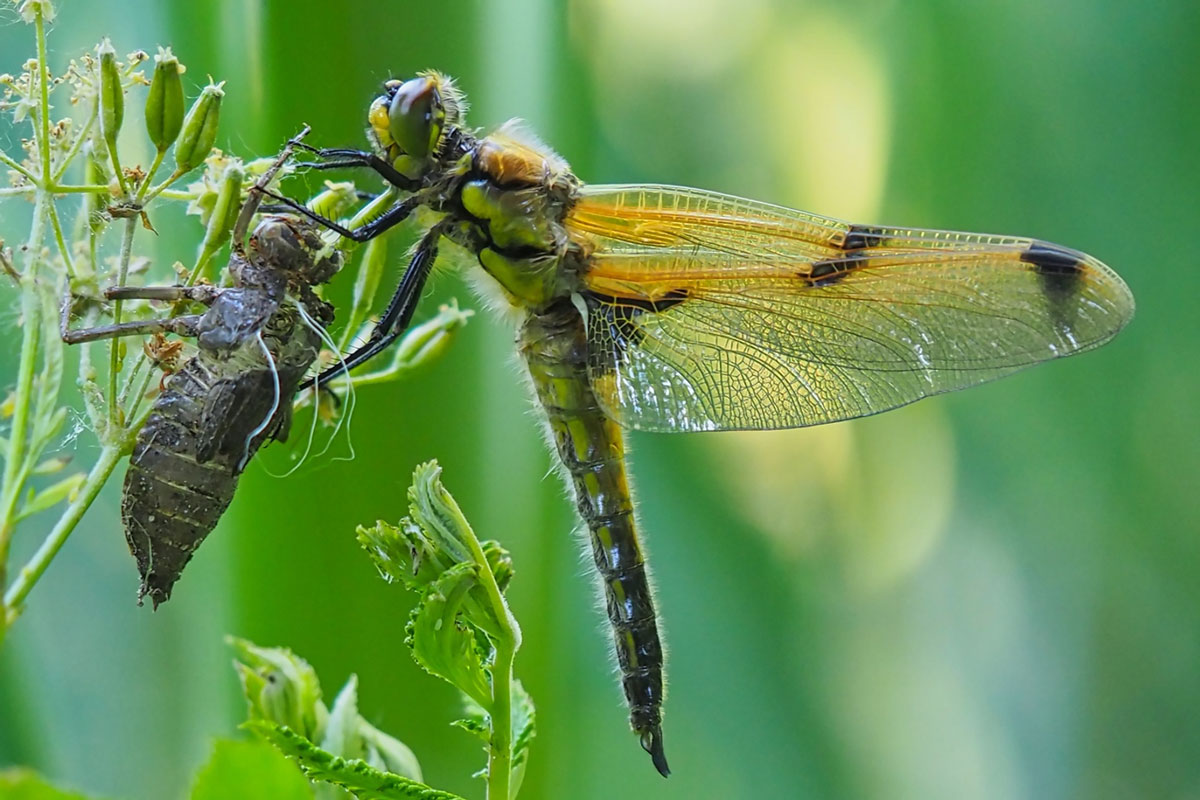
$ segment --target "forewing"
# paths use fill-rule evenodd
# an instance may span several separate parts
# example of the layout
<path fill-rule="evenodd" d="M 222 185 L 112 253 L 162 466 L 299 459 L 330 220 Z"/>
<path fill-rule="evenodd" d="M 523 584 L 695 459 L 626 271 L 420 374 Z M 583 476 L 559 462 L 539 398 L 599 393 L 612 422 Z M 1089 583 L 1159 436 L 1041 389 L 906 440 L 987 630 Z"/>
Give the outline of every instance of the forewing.
<path fill-rule="evenodd" d="M 1030 239 L 928 230 L 866 227 L 721 194 L 663 186 L 587 186 L 566 222 L 589 256 L 583 280 L 588 311 L 589 375 L 605 411 L 628 427 L 660 431 L 787 428 L 855 418 L 1000 377 L 1032 364 L 1090 349 L 1110 339 L 1132 316 L 1133 300 L 1126 286 L 1111 269 L 1086 254 Z"/>

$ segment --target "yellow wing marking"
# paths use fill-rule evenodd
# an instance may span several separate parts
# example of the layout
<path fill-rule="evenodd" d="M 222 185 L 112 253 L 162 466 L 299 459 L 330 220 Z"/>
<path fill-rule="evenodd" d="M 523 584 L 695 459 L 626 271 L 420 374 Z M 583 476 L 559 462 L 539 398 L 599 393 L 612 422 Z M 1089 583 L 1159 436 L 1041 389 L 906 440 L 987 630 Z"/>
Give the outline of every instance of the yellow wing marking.
<path fill-rule="evenodd" d="M 605 410 L 626 425 L 651 431 L 794 427 L 861 416 L 999 377 L 1028 365 L 1090 349 L 1110 339 L 1132 316 L 1133 299 L 1119 276 L 1087 254 L 1025 238 L 914 229 L 859 226 L 811 214 L 699 190 L 658 186 L 586 187 L 565 223 L 589 257 L 582 279 L 589 308 L 589 372 Z"/>

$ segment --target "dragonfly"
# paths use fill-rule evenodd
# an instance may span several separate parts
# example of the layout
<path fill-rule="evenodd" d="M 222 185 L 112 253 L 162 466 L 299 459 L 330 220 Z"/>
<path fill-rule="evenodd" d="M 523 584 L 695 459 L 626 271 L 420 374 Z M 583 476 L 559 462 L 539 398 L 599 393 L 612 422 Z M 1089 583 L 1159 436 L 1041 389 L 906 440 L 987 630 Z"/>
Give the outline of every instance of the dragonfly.
<path fill-rule="evenodd" d="M 445 74 L 426 70 L 407 80 L 390 80 L 368 110 L 370 148 L 312 148 L 315 169 L 362 168 L 381 176 L 395 199 L 380 216 L 352 230 L 325 218 L 320 221 L 353 241 L 369 241 L 422 210 L 427 223 L 403 276 L 371 336 L 320 379 L 357 366 L 387 348 L 408 326 L 440 247 L 466 250 L 478 286 L 520 317 L 516 339 L 574 501 L 588 531 L 596 570 L 600 576 L 631 726 L 662 776 L 670 774 L 663 741 L 664 657 L 626 466 L 624 431 L 680 432 L 795 428 L 861 417 L 998 378 L 1037 363 L 1088 351 L 1110 340 L 1132 318 L 1135 301 L 1122 279 L 1098 259 L 1076 250 L 1032 238 L 858 224 L 706 190 L 664 185 L 588 185 L 575 176 L 566 162 L 515 120 L 483 136 L 465 126 L 463 94 Z M 276 199 L 305 214 L 304 206 L 278 193 Z"/>
<path fill-rule="evenodd" d="M 327 246 L 312 221 L 294 216 L 264 216 L 245 243 L 248 227 L 261 203 L 262 191 L 290 156 L 297 137 L 250 190 L 233 230 L 233 250 L 228 269 L 232 286 L 116 286 L 104 292 L 109 300 L 142 299 L 177 302 L 186 300 L 207 306 L 207 312 L 125 322 L 69 331 L 70 298 L 63 305 L 62 338 L 70 344 L 120 336 L 170 333 L 195 338 L 199 349 L 166 382 L 135 442 L 124 484 L 121 509 L 127 541 L 140 573 L 139 605 L 147 595 L 155 608 L 166 600 L 196 550 L 209 535 L 232 500 L 240 475 L 251 457 L 269 440 L 286 440 L 292 421 L 293 396 L 318 356 L 323 339 L 319 329 L 333 322 L 333 308 L 314 293 L 313 288 L 328 281 L 342 267 L 342 253 Z"/>

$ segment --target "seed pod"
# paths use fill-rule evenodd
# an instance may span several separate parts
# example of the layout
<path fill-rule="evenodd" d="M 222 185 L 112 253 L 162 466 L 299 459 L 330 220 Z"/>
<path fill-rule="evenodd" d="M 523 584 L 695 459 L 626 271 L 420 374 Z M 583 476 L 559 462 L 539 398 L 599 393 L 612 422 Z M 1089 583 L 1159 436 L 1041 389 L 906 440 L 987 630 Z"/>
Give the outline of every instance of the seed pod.
<path fill-rule="evenodd" d="M 155 58 L 155 67 L 145 107 L 145 116 L 148 135 L 161 154 L 175 142 L 182 127 L 184 115 L 184 96 L 181 78 L 183 68 L 169 48 L 161 49 Z"/>
<path fill-rule="evenodd" d="M 178 172 L 188 172 L 202 163 L 211 150 L 215 141 L 218 125 L 221 100 L 224 93 L 221 84 L 210 83 L 196 100 L 184 120 L 182 133 L 175 147 L 175 158 Z"/>
<path fill-rule="evenodd" d="M 117 137 L 123 120 L 124 102 L 120 70 L 116 60 L 116 53 L 109 40 L 105 39 L 98 47 L 100 87 L 99 92 L 100 126 L 105 142 L 110 150 L 116 150 Z"/>
<path fill-rule="evenodd" d="M 243 172 L 239 163 L 233 162 L 226 167 L 215 205 L 209 218 L 201 252 L 208 254 L 214 253 L 229 239 L 241 206 L 241 191 L 243 180 Z"/>

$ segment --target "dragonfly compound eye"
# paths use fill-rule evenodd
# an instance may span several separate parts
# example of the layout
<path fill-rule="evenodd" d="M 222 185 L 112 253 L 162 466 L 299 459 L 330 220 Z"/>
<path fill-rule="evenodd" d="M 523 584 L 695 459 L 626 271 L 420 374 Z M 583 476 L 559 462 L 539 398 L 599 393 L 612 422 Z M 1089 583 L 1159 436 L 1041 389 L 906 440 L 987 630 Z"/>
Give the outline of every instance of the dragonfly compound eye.
<path fill-rule="evenodd" d="M 388 112 L 388 129 L 392 138 L 403 152 L 414 159 L 425 159 L 436 150 L 445 121 L 445 111 L 436 80 L 432 77 L 426 76 L 412 79 L 399 86 L 392 97 Z"/>

